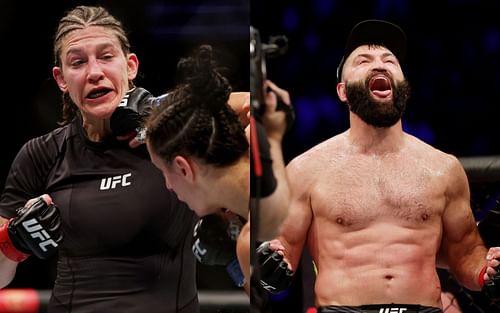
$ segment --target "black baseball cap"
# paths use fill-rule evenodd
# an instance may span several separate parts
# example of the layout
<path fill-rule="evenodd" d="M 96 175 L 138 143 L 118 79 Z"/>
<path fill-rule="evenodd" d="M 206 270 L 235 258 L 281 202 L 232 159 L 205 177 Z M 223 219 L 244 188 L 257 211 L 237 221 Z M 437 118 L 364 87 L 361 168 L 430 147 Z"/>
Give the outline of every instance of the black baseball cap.
<path fill-rule="evenodd" d="M 384 46 L 394 54 L 400 63 L 403 62 L 406 54 L 407 40 L 405 33 L 399 26 L 390 22 L 382 20 L 371 19 L 362 21 L 355 25 L 349 34 L 342 59 L 337 69 L 337 81 L 340 82 L 341 78 L 342 69 L 345 61 L 352 52 L 359 46 L 368 44 Z"/>

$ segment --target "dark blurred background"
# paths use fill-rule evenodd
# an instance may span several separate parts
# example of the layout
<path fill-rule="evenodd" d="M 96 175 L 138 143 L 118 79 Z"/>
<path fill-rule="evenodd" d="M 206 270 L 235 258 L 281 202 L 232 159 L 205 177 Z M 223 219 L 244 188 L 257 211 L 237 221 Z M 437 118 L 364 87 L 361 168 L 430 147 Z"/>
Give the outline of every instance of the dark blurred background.
<path fill-rule="evenodd" d="M 498 17 L 500 2 L 481 0 L 412 1 L 408 0 L 311 0 L 305 1 L 261 0 L 209 0 L 161 1 L 157 0 L 71 1 L 67 0 L 27 2 L 4 0 L 0 12 L 1 60 L 4 86 L 1 120 L 2 146 L 0 162 L 0 186 L 2 190 L 10 164 L 23 143 L 29 139 L 46 133 L 56 127 L 60 114 L 60 93 L 52 77 L 52 37 L 59 19 L 66 10 L 80 4 L 101 4 L 125 24 L 134 51 L 140 59 L 140 76 L 135 82 L 157 95 L 172 87 L 176 61 L 202 42 L 212 44 L 220 52 L 222 65 L 227 66 L 229 78 L 235 90 L 248 90 L 248 27 L 250 23 L 259 29 L 265 41 L 272 35 L 287 35 L 290 48 L 285 55 L 268 61 L 268 75 L 280 86 L 289 90 L 297 113 L 296 123 L 285 139 L 284 148 L 286 162 L 314 145 L 349 128 L 347 107 L 340 103 L 335 92 L 335 73 L 349 31 L 355 23 L 368 18 L 381 18 L 397 23 L 406 31 L 410 45 L 404 69 L 413 91 L 403 122 L 405 130 L 437 148 L 460 157 L 500 154 L 500 141 L 497 129 L 497 119 L 500 112 L 497 96 L 500 85 L 500 21 Z M 31 287 L 43 289 L 52 287 L 54 259 L 44 262 L 31 258 L 19 265 L 16 277 L 9 287 Z M 223 269 L 200 267 L 199 288 L 232 288 Z M 310 300 L 310 285 L 294 289 L 295 303 L 287 293 L 276 298 L 276 302 L 282 301 L 282 312 L 300 312 Z M 472 187 L 476 213 L 484 212 L 499 192 L 492 184 Z"/>
<path fill-rule="evenodd" d="M 371 1 L 349 0 L 273 1 L 251 0 L 251 24 L 260 30 L 263 41 L 274 35 L 286 35 L 289 41 L 289 50 L 285 55 L 267 61 L 268 77 L 290 92 L 297 114 L 296 125 L 287 139 L 285 152 L 287 160 L 316 144 L 348 128 L 348 111 L 346 106 L 339 101 L 335 91 L 336 83 L 335 75 L 349 31 L 360 20 L 372 18 L 385 19 L 401 26 L 406 32 L 409 44 L 407 58 L 403 68 L 412 88 L 412 94 L 403 122 L 405 130 L 444 151 L 459 156 L 500 154 L 500 138 L 496 129 L 500 107 L 497 93 L 500 85 L 500 22 L 498 18 L 500 2 L 496 1 L 451 0 L 443 1 L 375 0 Z"/>
<path fill-rule="evenodd" d="M 128 0 L 109 1 L 3 1 L 0 11 L 0 28 L 3 92 L 1 110 L 1 139 L 0 186 L 2 190 L 11 163 L 21 146 L 29 139 L 44 134 L 57 127 L 57 122 L 61 116 L 60 92 L 52 76 L 53 59 L 52 50 L 52 40 L 59 20 L 66 11 L 77 5 L 102 5 L 123 22 L 132 46 L 132 52 L 138 54 L 140 75 L 136 80 L 136 85 L 141 86 L 158 95 L 173 87 L 176 62 L 200 44 L 211 44 L 218 54 L 220 63 L 225 69 L 234 90 L 249 90 L 248 44 L 249 32 L 249 4 L 247 0 L 234 0 L 230 1 L 208 0 L 165 1 L 153 0 L 132 1 Z M 19 265 L 15 280 L 8 286 L 14 288 L 31 287 L 41 289 L 51 288 L 53 283 L 55 259 L 43 262 L 32 257 Z M 227 276 L 224 268 L 200 266 L 199 289 L 236 289 Z"/>
<path fill-rule="evenodd" d="M 453 154 L 460 158 L 500 155 L 500 136 L 499 125 L 500 101 L 498 95 L 500 83 L 500 21 L 498 17 L 500 2 L 481 0 L 454 0 L 428 1 L 406 0 L 342 0 L 276 1 L 251 0 L 251 24 L 260 31 L 263 42 L 268 42 L 271 36 L 285 35 L 288 39 L 288 51 L 284 55 L 266 60 L 268 78 L 289 91 L 296 111 L 295 125 L 285 137 L 284 152 L 286 162 L 317 144 L 349 128 L 348 107 L 339 101 L 336 92 L 336 69 L 340 61 L 348 34 L 354 25 L 364 19 L 384 19 L 400 25 L 406 32 L 409 44 L 406 62 L 401 66 L 413 90 L 403 120 L 403 128 L 409 133 L 445 152 Z M 272 297 L 275 312 L 304 312 L 312 303 L 312 269 L 306 252 L 300 273 L 303 284 L 296 280 L 288 292 Z M 452 291 L 456 296 L 454 304 L 460 303 L 464 312 L 500 312 L 500 307 L 458 286 L 447 272 L 440 272 L 444 289 Z M 497 181 L 482 182 L 471 181 L 471 205 L 477 220 L 481 220 L 494 205 L 500 190 L 500 176 Z"/>

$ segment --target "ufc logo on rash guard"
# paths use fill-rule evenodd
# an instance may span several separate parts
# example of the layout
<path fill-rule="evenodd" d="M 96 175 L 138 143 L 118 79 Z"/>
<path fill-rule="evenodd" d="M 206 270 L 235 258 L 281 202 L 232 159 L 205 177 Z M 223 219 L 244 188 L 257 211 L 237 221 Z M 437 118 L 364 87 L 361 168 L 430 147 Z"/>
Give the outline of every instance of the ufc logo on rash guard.
<path fill-rule="evenodd" d="M 132 175 L 131 173 L 127 173 L 127 174 L 110 177 L 105 178 L 101 179 L 100 190 L 105 190 L 114 189 L 118 186 L 126 187 L 127 186 L 132 185 L 130 184 L 132 183 L 127 180 Z"/>

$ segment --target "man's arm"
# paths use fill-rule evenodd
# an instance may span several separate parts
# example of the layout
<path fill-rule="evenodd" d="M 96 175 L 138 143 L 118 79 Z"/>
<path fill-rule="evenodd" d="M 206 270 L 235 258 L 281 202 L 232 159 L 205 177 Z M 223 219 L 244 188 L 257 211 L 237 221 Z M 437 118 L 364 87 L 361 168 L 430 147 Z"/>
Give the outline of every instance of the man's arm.
<path fill-rule="evenodd" d="M 280 292 L 288 288 L 295 270 L 297 269 L 312 220 L 312 211 L 310 205 L 310 199 L 309 190 L 311 190 L 311 175 L 307 175 L 307 170 L 302 161 L 292 161 L 287 168 L 287 173 L 290 177 L 292 198 L 287 217 L 281 226 L 279 231 L 280 235 L 277 239 L 265 242 L 257 249 L 258 261 L 260 265 L 260 284 L 267 290 L 272 293 Z"/>
<path fill-rule="evenodd" d="M 307 238 L 312 221 L 312 209 L 310 205 L 310 191 L 312 180 L 306 173 L 307 169 L 302 164 L 304 161 L 299 158 L 294 160 L 287 166 L 286 171 L 289 178 L 291 192 L 290 190 L 291 198 L 288 213 L 284 221 L 279 230 L 279 235 L 278 239 L 285 249 L 284 254 L 285 258 L 288 262 L 293 270 L 296 270 L 301 257 L 303 248 Z"/>
<path fill-rule="evenodd" d="M 479 279 L 481 271 L 486 264 L 486 255 L 487 251 L 479 235 L 470 205 L 470 193 L 467 178 L 464 170 L 458 160 L 454 158 L 452 164 L 448 181 L 448 188 L 446 192 L 446 206 L 443 215 L 443 236 L 439 255 L 443 257 L 444 264 L 463 286 L 472 290 L 481 290 Z"/>
<path fill-rule="evenodd" d="M 270 153 L 272 160 L 272 167 L 277 183 L 275 191 L 269 196 L 260 198 L 259 231 L 257 235 L 257 240 L 264 241 L 277 236 L 277 232 L 281 224 L 287 215 L 288 207 L 290 203 L 290 191 L 283 158 L 281 146 L 281 141 L 272 138 L 268 138 L 270 149 Z"/>
<path fill-rule="evenodd" d="M 269 144 L 269 155 L 272 162 L 272 170 L 276 183 L 276 189 L 268 196 L 260 198 L 260 207 L 257 240 L 264 241 L 276 237 L 278 229 L 285 218 L 290 204 L 290 189 L 285 167 L 282 149 L 282 140 L 287 128 L 285 111 L 277 110 L 278 98 L 287 105 L 291 105 L 290 97 L 287 91 L 280 88 L 268 80 L 265 84 L 273 91 L 266 94 L 266 110 L 262 117 L 262 122 L 265 129 L 265 135 Z"/>

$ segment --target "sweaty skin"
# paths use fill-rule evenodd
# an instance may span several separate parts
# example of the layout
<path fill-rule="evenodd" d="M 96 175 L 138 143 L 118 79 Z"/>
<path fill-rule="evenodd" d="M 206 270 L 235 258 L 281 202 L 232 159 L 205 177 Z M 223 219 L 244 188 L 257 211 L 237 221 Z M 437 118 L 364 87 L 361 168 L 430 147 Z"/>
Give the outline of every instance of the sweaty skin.
<path fill-rule="evenodd" d="M 271 248 L 280 252 L 293 270 L 297 268 L 303 246 L 307 244 L 318 271 L 315 284 L 315 300 L 317 306 L 378 304 L 389 303 L 416 304 L 442 308 L 440 283 L 436 270 L 437 266 L 448 269 L 464 287 L 473 290 L 480 290 L 478 278 L 483 266 L 488 265 L 488 273 L 494 274 L 498 261 L 486 261 L 486 250 L 478 233 L 470 205 L 469 185 L 463 168 L 457 159 L 436 149 L 403 131 L 401 118 L 389 127 L 373 127 L 350 110 L 350 129 L 316 146 L 293 160 L 287 167 L 292 197 L 289 213 L 280 231 L 280 237 L 272 242 Z M 346 82 L 364 82 L 371 72 L 376 74 L 370 82 L 370 95 L 382 113 L 392 105 L 394 85 L 389 80 L 402 81 L 404 77 L 398 61 L 392 53 L 384 47 L 363 45 L 355 49 L 345 61 L 341 82 L 337 84 L 337 93 L 341 101 L 348 103 Z M 491 248 L 488 259 L 500 257 L 499 249 Z"/>
<path fill-rule="evenodd" d="M 351 140 L 349 130 L 319 145 L 292 161 L 288 168 L 293 198 L 290 213 L 283 226 L 280 239 L 285 256 L 292 268 L 296 268 L 305 239 L 318 269 L 315 287 L 316 305 L 359 305 L 373 303 L 414 303 L 441 308 L 439 280 L 436 271 L 436 259 L 443 239 L 442 253 L 445 257 L 462 241 L 469 253 L 481 258 L 486 254 L 484 247 L 476 246 L 477 233 L 473 232 L 474 222 L 468 203 L 468 187 L 465 175 L 457 159 L 441 152 L 407 134 L 402 135 L 400 149 L 381 153 L 361 151 Z M 444 262 L 459 274 L 467 264 L 458 264 L 462 256 L 457 250 L 456 259 L 444 257 Z M 461 223 L 459 232 L 446 228 L 456 221 Z"/>

